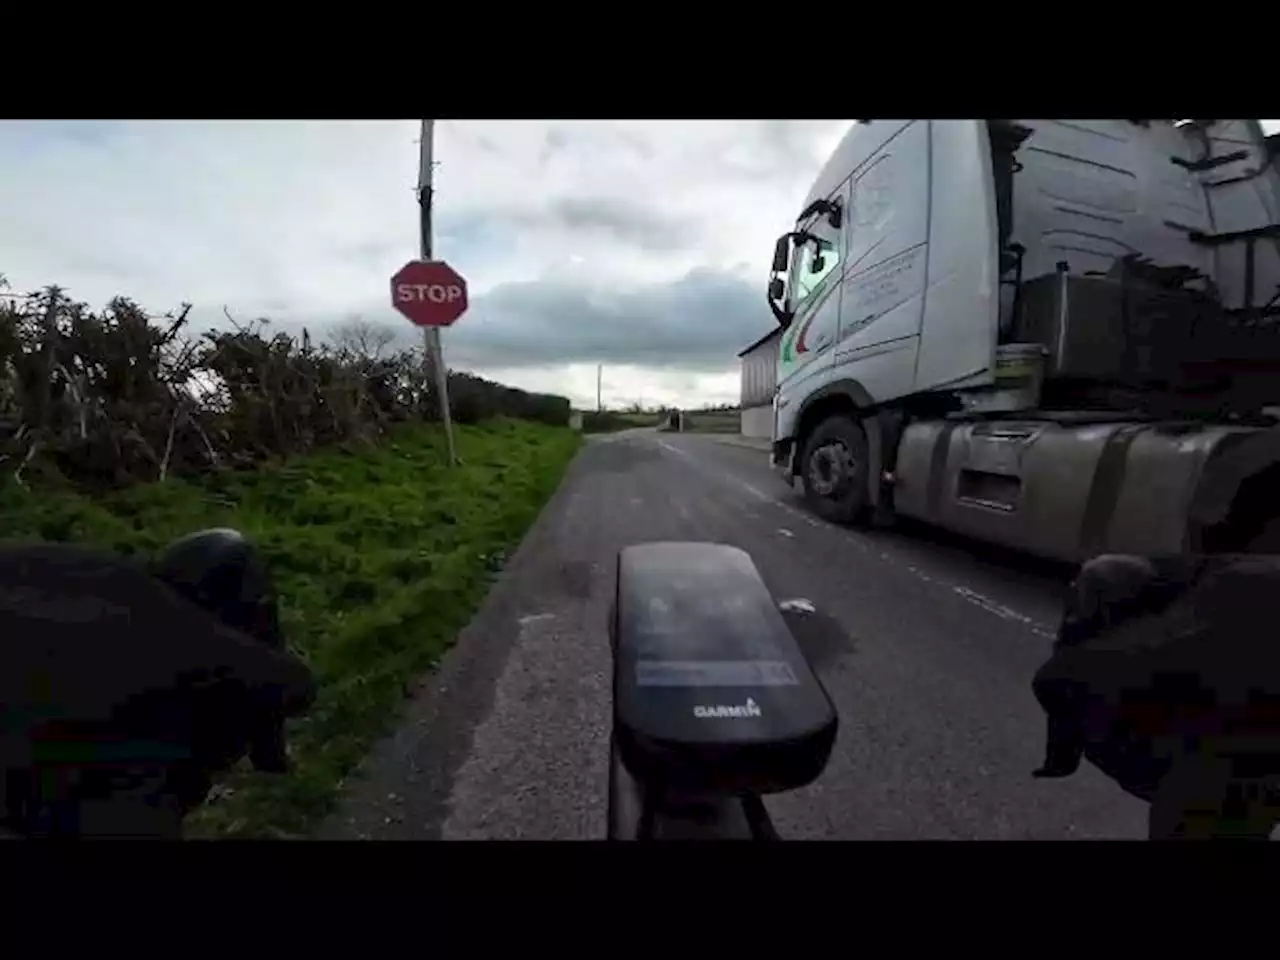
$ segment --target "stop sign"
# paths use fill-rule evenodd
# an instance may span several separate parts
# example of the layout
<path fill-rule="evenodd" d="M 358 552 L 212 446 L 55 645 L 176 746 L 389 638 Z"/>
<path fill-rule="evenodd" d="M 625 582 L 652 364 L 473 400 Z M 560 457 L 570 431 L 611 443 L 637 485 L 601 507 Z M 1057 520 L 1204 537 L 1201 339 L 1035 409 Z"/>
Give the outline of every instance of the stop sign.
<path fill-rule="evenodd" d="M 439 327 L 452 325 L 466 310 L 468 303 L 466 280 L 444 261 L 415 261 L 407 262 L 391 279 L 392 305 L 416 325 L 424 327 Z"/>

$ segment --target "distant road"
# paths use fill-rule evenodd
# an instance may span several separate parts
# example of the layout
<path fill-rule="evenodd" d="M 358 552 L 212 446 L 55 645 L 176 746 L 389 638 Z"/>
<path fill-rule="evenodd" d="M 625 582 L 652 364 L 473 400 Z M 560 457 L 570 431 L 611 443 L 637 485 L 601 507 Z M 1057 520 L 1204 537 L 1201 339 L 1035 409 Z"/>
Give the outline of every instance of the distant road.
<path fill-rule="evenodd" d="M 957 543 L 895 533 L 850 531 L 813 519 L 768 469 L 764 454 L 711 437 L 638 431 L 591 439 L 474 622 L 414 703 L 404 729 L 381 746 L 322 836 L 377 839 L 466 838 L 580 839 L 604 836 L 611 666 L 605 625 L 618 549 L 644 540 L 691 539 L 727 542 L 749 551 L 777 599 L 806 598 L 825 617 L 828 629 L 804 641 L 840 712 L 841 726 L 833 758 L 823 778 L 807 789 L 766 801 L 783 836 L 803 838 L 1144 838 L 1146 808 L 1088 767 L 1066 781 L 1035 781 L 1029 774 L 1040 763 L 1045 721 L 1029 690 L 1029 678 L 1046 654 L 1058 614 L 1059 579 Z"/>

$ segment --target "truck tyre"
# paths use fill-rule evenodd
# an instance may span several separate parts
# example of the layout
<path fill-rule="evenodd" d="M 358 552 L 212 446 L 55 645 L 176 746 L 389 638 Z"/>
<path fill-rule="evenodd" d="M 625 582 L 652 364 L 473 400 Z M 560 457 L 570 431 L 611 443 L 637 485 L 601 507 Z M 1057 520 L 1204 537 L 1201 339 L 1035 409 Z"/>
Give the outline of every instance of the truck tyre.
<path fill-rule="evenodd" d="M 864 430 L 856 420 L 844 415 L 833 415 L 819 423 L 810 434 L 804 445 L 799 466 L 806 501 L 812 510 L 824 519 L 841 524 L 851 524 L 862 519 L 868 504 L 868 445 Z"/>

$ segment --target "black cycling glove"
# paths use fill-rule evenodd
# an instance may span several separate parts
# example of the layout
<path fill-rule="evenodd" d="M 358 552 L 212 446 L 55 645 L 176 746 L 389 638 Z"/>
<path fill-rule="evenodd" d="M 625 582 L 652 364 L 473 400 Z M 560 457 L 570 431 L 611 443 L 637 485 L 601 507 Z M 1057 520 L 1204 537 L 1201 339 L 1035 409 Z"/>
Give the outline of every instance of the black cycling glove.
<path fill-rule="evenodd" d="M 1280 772 L 1280 637 L 1275 629 L 1280 608 L 1280 557 L 1246 555 L 1219 555 L 1184 559 L 1145 559 L 1127 556 L 1102 556 L 1086 563 L 1069 589 L 1059 636 L 1051 656 L 1034 677 L 1033 691 L 1049 717 L 1045 763 L 1034 775 L 1060 778 L 1074 772 L 1084 757 L 1132 794 L 1154 803 L 1171 768 L 1216 770 L 1224 783 L 1262 782 Z"/>
<path fill-rule="evenodd" d="M 238 761 L 270 723 L 304 710 L 314 698 L 314 682 L 304 662 L 285 650 L 272 648 L 231 627 L 129 559 L 73 545 L 56 544 L 0 545 L 0 790 L 9 827 L 24 835 L 175 834 L 183 816 L 205 798 L 213 775 Z"/>

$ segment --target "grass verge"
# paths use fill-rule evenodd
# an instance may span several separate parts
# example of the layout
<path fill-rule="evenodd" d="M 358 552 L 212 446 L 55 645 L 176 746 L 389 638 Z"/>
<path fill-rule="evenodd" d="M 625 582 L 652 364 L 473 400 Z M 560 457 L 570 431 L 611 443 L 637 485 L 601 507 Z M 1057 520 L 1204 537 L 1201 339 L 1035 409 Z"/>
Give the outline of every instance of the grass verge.
<path fill-rule="evenodd" d="M 589 434 L 613 432 L 637 428 L 658 427 L 665 419 L 660 415 L 656 414 L 610 411 L 586 411 L 582 413 L 582 431 Z"/>
<path fill-rule="evenodd" d="M 516 421 L 497 421 L 456 430 L 461 468 L 445 467 L 444 437 L 436 427 L 405 426 L 374 450 L 324 452 L 244 473 L 211 476 L 204 481 L 149 484 L 91 499 L 69 490 L 26 491 L 11 485 L 0 489 L 0 537 L 89 542 L 127 553 L 154 553 L 174 537 L 208 526 L 234 526 L 254 538 L 267 554 L 281 595 L 282 617 L 290 645 L 305 656 L 319 679 L 319 696 L 310 714 L 290 724 L 290 745 L 295 767 L 288 776 L 269 776 L 238 768 L 215 788 L 215 797 L 188 820 L 190 836 L 303 838 L 331 808 L 340 784 L 376 738 L 389 731 L 414 680 L 432 667 L 475 611 L 495 575 L 556 487 L 582 439 L 575 431 Z"/>
<path fill-rule="evenodd" d="M 684 419 L 684 432 L 713 433 L 729 433 L 738 434 L 741 428 L 741 414 L 737 410 L 728 412 L 717 411 L 711 412 L 702 412 L 694 411 L 686 412 Z"/>

